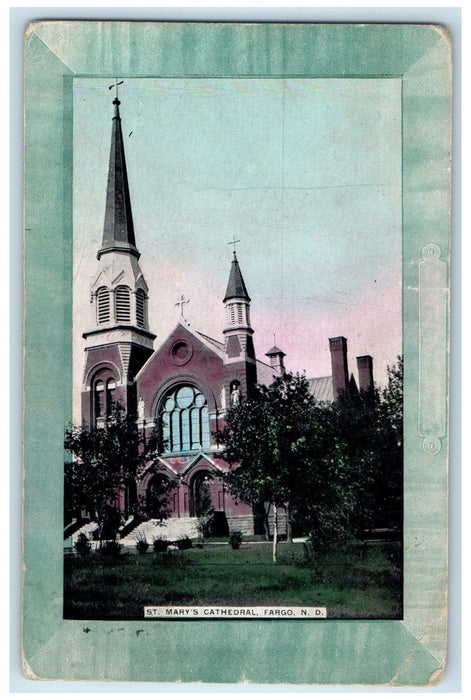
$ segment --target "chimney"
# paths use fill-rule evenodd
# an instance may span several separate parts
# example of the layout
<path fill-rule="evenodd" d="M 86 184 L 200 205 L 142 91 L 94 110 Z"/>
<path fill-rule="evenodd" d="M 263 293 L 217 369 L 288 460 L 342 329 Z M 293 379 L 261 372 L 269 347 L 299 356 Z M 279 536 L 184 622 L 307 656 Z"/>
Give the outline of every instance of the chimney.
<path fill-rule="evenodd" d="M 357 362 L 359 381 L 359 388 L 360 392 L 366 392 L 370 391 L 373 387 L 373 358 L 369 355 L 357 357 Z"/>
<path fill-rule="evenodd" d="M 346 392 L 348 389 L 348 375 L 347 352 L 347 339 L 342 336 L 329 339 L 330 350 L 331 354 L 333 389 L 334 400 L 337 399 L 340 392 Z"/>

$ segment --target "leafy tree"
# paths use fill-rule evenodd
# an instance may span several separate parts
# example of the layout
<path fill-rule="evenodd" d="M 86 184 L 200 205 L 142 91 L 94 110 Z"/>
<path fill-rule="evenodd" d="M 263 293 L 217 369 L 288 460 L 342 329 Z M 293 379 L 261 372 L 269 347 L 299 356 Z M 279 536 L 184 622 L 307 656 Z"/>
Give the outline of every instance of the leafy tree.
<path fill-rule="evenodd" d="M 69 426 L 65 432 L 64 446 L 72 455 L 72 460 L 65 462 L 65 505 L 68 510 L 85 509 L 97 521 L 101 540 L 107 528 L 116 532 L 119 515 L 115 505 L 119 491 L 138 479 L 144 468 L 146 462 L 156 449 L 157 443 L 155 436 L 146 442 L 137 427 L 134 417 L 127 415 L 123 406 L 116 404 L 110 416 L 101 428 L 89 429 L 85 426 Z"/>
<path fill-rule="evenodd" d="M 252 504 L 266 502 L 274 509 L 275 523 L 273 558 L 275 562 L 277 545 L 276 514 L 279 507 L 289 505 L 290 518 L 298 528 L 309 533 L 316 548 L 327 548 L 340 540 L 359 535 L 367 528 L 380 524 L 400 527 L 402 495 L 402 361 L 390 370 L 388 386 L 382 391 L 376 390 L 361 395 L 343 394 L 332 404 L 319 404 L 310 393 L 305 376 L 287 375 L 276 379 L 270 387 L 259 386 L 250 399 L 228 411 L 222 440 L 226 446 L 224 456 L 233 466 L 227 480 L 230 490 L 240 499 Z"/>
<path fill-rule="evenodd" d="M 342 538 L 363 536 L 364 531 L 373 527 L 392 527 L 400 531 L 402 524 L 402 485 L 403 463 L 402 434 L 402 359 L 398 358 L 398 365 L 388 369 L 388 384 L 383 390 L 376 389 L 359 395 L 344 393 L 333 403 L 323 408 L 323 420 L 327 422 L 326 433 L 331 435 L 325 447 L 324 458 L 315 464 L 306 462 L 315 468 L 307 468 L 304 485 L 305 493 L 293 506 L 296 516 L 310 523 L 313 541 L 322 548 Z M 312 498 L 320 480 L 325 491 L 323 498 Z"/>
<path fill-rule="evenodd" d="M 312 415 L 315 405 L 315 400 L 309 391 L 308 381 L 302 376 L 285 375 L 276 379 L 270 387 L 258 386 L 248 400 L 230 408 L 226 416 L 226 428 L 221 439 L 225 446 L 224 457 L 233 467 L 226 478 L 229 488 L 233 494 L 242 500 L 253 505 L 262 503 L 267 504 L 264 512 L 265 526 L 268 534 L 268 518 L 271 507 L 274 513 L 273 562 L 277 561 L 278 529 L 278 508 L 286 506 L 292 495 L 296 476 L 301 473 L 305 460 L 306 444 L 311 442 Z"/>
<path fill-rule="evenodd" d="M 375 519 L 377 524 L 394 528 L 398 531 L 402 529 L 403 509 L 403 358 L 398 356 L 396 365 L 387 368 L 388 376 L 388 382 L 386 386 L 380 393 L 380 399 L 378 405 L 377 454 L 378 458 L 375 476 Z"/>

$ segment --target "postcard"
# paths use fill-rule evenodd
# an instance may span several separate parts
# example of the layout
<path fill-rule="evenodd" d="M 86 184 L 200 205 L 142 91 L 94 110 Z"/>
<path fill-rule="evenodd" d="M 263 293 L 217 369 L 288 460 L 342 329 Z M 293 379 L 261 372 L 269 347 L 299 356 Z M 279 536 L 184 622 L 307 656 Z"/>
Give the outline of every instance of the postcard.
<path fill-rule="evenodd" d="M 451 44 L 444 28 L 430 25 L 273 24 L 58 21 L 30 24 L 25 39 L 25 315 L 23 666 L 26 677 L 38 679 L 391 685 L 430 685 L 441 681 L 446 663 Z"/>

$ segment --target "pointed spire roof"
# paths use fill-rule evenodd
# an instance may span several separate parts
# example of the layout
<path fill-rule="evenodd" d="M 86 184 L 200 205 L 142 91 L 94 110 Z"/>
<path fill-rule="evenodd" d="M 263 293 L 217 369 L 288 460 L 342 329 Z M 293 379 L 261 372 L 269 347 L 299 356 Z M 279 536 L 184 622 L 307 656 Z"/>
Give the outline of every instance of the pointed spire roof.
<path fill-rule="evenodd" d="M 128 252 L 139 258 L 140 255 L 136 247 L 129 189 L 119 108 L 120 102 L 117 97 L 112 101 L 115 108 L 114 116 L 112 122 L 112 129 L 109 166 L 102 246 L 97 255 L 99 260 L 103 253 L 117 250 Z"/>
<path fill-rule="evenodd" d="M 246 288 L 240 269 L 235 250 L 233 252 L 234 257 L 232 261 L 228 284 L 223 302 L 224 303 L 231 298 L 241 298 L 246 300 L 249 302 L 251 301 Z"/>
<path fill-rule="evenodd" d="M 267 356 L 274 356 L 279 355 L 286 356 L 286 353 L 285 353 L 279 348 L 275 345 L 269 351 L 264 354 Z"/>

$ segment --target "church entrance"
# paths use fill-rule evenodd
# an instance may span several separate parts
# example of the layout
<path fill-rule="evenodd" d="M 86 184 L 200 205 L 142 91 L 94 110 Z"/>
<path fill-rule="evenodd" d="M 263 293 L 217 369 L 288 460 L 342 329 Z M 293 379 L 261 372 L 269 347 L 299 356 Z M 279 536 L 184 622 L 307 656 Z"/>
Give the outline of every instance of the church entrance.
<path fill-rule="evenodd" d="M 171 516 L 174 503 L 174 486 L 168 477 L 161 474 L 157 474 L 150 479 L 147 487 L 146 498 L 146 504 L 147 518 L 161 520 Z"/>
<path fill-rule="evenodd" d="M 202 470 L 197 472 L 190 482 L 190 517 L 197 517 L 207 515 L 213 508 L 211 494 L 212 474 L 208 471 Z"/>

